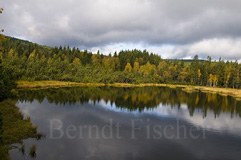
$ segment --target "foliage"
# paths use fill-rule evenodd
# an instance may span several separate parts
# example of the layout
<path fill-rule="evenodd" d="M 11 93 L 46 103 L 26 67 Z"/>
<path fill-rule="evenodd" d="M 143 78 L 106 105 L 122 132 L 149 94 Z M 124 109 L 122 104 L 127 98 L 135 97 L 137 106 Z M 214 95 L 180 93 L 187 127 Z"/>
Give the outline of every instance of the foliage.
<path fill-rule="evenodd" d="M 105 56 L 99 53 L 99 51 L 95 54 L 87 50 L 82 51 L 77 48 L 71 48 L 68 46 L 51 48 L 51 47 L 42 46 L 25 41 L 22 41 L 11 38 L 9 43 L 3 43 L 4 52 L 1 55 L 3 63 L 2 64 L 7 73 L 12 73 L 11 79 L 18 80 L 36 81 L 37 80 L 53 80 L 90 83 L 157 83 L 186 84 L 207 86 L 241 88 L 241 65 L 237 62 L 225 62 L 222 60 L 216 61 L 212 61 L 210 56 L 205 60 L 199 60 L 197 54 L 192 61 L 168 60 L 161 59 L 161 57 L 156 54 L 150 53 L 145 50 L 141 51 L 136 49 L 132 50 L 120 51 L 119 53 L 115 52 L 114 55 Z"/>
<path fill-rule="evenodd" d="M 7 42 L 8 40 L 1 32 L 3 32 L 3 30 L 0 31 L 0 102 L 5 99 L 11 96 L 11 90 L 16 87 L 16 84 L 13 79 L 11 70 L 5 66 L 3 61 L 4 57 L 4 53 L 6 52 L 6 48 L 3 44 Z M 0 15 L 1 14 L 3 10 L 1 7 L 0 11 Z M 12 51 L 8 53 L 11 55 Z"/>
<path fill-rule="evenodd" d="M 20 113 L 18 107 L 16 107 L 15 103 L 17 102 L 9 99 L 4 101 L 0 102 L 0 112 L 1 118 L 0 131 L 1 129 L 0 135 L 1 139 L 0 146 L 0 159 L 9 159 L 8 152 L 9 147 L 5 146 L 14 143 L 20 142 L 24 139 L 31 137 L 33 137 L 37 138 L 39 135 L 37 132 L 37 127 L 32 125 L 32 124 L 29 119 L 24 119 L 24 115 Z"/>

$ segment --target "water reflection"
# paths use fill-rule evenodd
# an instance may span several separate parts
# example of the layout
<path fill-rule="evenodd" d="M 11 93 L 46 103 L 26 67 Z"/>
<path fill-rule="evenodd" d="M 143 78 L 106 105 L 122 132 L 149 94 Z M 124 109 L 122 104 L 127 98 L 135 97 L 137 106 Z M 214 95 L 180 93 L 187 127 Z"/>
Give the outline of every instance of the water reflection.
<path fill-rule="evenodd" d="M 141 112 L 145 110 L 155 109 L 161 104 L 170 106 L 171 108 L 176 107 L 180 108 L 182 104 L 186 104 L 190 115 L 192 117 L 196 110 L 203 112 L 203 117 L 207 116 L 208 111 L 212 111 L 215 117 L 219 116 L 221 112 L 222 113 L 229 113 L 232 118 L 235 115 L 241 116 L 241 101 L 234 100 L 235 98 L 228 96 L 222 96 L 217 94 L 207 93 L 198 92 L 190 93 L 185 92 L 180 89 L 174 89 L 163 87 L 152 87 L 130 88 L 123 88 L 101 87 L 84 87 L 82 88 L 73 88 L 38 90 L 27 90 L 19 92 L 19 99 L 21 102 L 26 101 L 31 102 L 36 99 L 41 103 L 46 97 L 49 103 L 61 104 L 65 105 L 66 103 L 71 104 L 78 102 L 83 103 L 87 103 L 90 99 L 94 104 L 99 103 L 102 99 L 107 103 L 108 101 L 111 105 L 115 104 L 115 107 L 132 111 L 137 111 Z"/>
<path fill-rule="evenodd" d="M 84 88 L 48 89 L 46 90 L 24 91 L 19 92 L 19 101 L 17 105 L 26 116 L 31 116 L 31 120 L 33 124 L 38 125 L 38 130 L 46 135 L 45 139 L 38 141 L 32 139 L 28 139 L 24 142 L 29 149 L 33 143 L 37 145 L 37 159 L 117 159 L 184 159 L 188 160 L 201 159 L 240 159 L 241 137 L 240 103 L 231 97 L 224 97 L 217 95 L 202 93 L 187 93 L 179 89 L 162 88 L 158 87 L 130 88 Z M 113 125 L 113 137 L 109 139 L 100 135 L 97 139 L 94 133 L 89 139 L 90 134 L 87 126 L 95 126 L 99 129 L 98 134 L 101 134 L 101 129 L 110 124 L 110 121 Z M 63 136 L 58 139 L 51 139 L 50 120 L 59 120 L 62 124 Z M 71 139 L 67 136 L 66 130 L 70 125 L 77 126 L 77 130 L 78 136 Z M 17 150 L 10 150 L 11 159 L 26 159 L 31 157 L 23 157 Z M 189 135 L 189 130 L 193 130 L 194 135 L 201 135 L 197 139 L 193 138 Z M 83 138 L 79 138 L 79 126 L 87 127 L 82 130 L 81 134 Z M 135 121 L 136 127 L 134 134 L 135 138 L 132 138 L 133 128 L 133 121 Z M 52 136 L 57 136 L 61 134 L 56 129 Z M 116 128 L 116 124 L 120 124 L 119 131 Z M 161 130 L 155 130 L 157 126 L 161 126 Z M 158 132 L 162 133 L 162 137 L 158 138 Z M 119 133 L 120 139 L 115 135 Z M 173 136 L 169 138 L 164 135 Z"/>

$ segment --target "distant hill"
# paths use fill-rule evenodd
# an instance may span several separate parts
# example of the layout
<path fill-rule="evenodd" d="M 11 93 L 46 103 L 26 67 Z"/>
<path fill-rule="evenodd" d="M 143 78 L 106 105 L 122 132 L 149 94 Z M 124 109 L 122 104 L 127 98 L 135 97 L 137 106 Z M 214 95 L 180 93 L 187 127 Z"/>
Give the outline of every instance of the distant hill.
<path fill-rule="evenodd" d="M 40 49 L 49 49 L 53 48 L 48 46 L 42 45 L 35 43 L 25 40 L 20 39 L 13 37 L 7 36 L 5 36 L 11 40 L 7 42 L 9 42 L 9 44 L 7 45 L 14 46 L 18 46 L 20 43 L 25 51 L 27 48 L 28 50 L 29 46 L 34 46 L 39 48 Z"/>
<path fill-rule="evenodd" d="M 34 47 L 35 48 L 39 48 L 41 50 L 47 49 L 48 50 L 52 49 L 54 47 L 50 47 L 48 46 L 42 45 L 35 43 L 25 40 L 20 39 L 18 38 L 7 36 L 6 37 L 10 39 L 9 43 L 10 43 L 11 48 L 17 48 L 17 47 L 20 43 L 24 50 L 27 50 Z M 193 59 L 163 59 L 165 60 L 169 60 L 173 62 L 176 61 L 182 61 L 186 63 L 190 63 L 193 62 Z M 207 61 L 205 60 L 198 60 L 201 62 Z M 105 57 L 108 55 L 102 55 Z"/>

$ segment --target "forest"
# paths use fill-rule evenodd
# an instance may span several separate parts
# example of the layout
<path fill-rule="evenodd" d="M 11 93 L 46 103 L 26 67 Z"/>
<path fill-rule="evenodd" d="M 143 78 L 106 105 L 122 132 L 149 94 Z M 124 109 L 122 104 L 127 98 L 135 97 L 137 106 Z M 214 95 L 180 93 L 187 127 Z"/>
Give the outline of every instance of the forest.
<path fill-rule="evenodd" d="M 222 60 L 221 58 L 217 61 L 212 61 L 211 57 L 207 57 L 207 60 L 199 60 L 198 55 L 196 55 L 192 61 L 162 59 L 159 55 L 151 53 L 145 50 L 144 51 L 136 50 L 127 50 L 112 54 L 111 53 L 107 56 L 102 54 L 98 51 L 97 53 L 93 53 L 87 50 L 81 50 L 75 47 L 71 48 L 69 46 L 51 47 L 44 46 L 10 37 L 5 37 L 1 45 L 0 59 L 2 72 L 0 76 L 7 77 L 12 80 L 25 80 L 29 81 L 48 80 L 70 81 L 88 83 L 133 83 L 137 84 L 142 83 L 160 83 L 183 84 L 220 87 L 240 88 L 241 84 L 241 65 L 236 60 L 235 62 Z"/>

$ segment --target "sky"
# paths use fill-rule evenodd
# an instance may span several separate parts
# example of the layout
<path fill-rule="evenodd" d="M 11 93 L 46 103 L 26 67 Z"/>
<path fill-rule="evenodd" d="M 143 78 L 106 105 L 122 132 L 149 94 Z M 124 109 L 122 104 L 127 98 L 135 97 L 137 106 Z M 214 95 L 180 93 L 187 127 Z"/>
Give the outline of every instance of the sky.
<path fill-rule="evenodd" d="M 239 60 L 241 63 L 241 0 L 62 0 L 0 0 L 0 8 L 4 8 L 4 12 L 0 16 L 0 27 L 5 30 L 4 34 L 37 43 L 49 46 L 64 46 L 66 45 L 78 47 L 82 50 L 87 49 L 94 52 L 98 50 L 102 53 L 107 55 L 111 52 L 130 49 L 134 49 L 145 50 L 158 54 L 163 58 L 192 58 L 197 54 L 200 59 L 205 59 L 210 56 L 214 59 L 221 57 L 226 60 Z"/>

